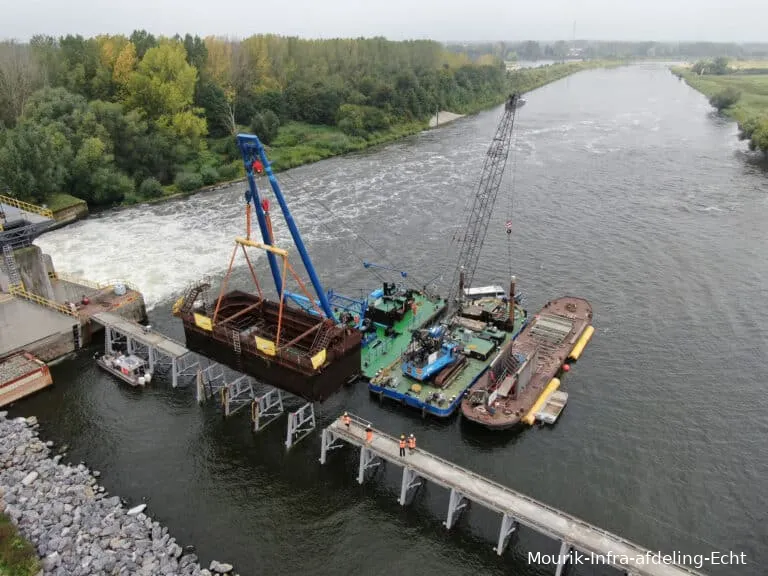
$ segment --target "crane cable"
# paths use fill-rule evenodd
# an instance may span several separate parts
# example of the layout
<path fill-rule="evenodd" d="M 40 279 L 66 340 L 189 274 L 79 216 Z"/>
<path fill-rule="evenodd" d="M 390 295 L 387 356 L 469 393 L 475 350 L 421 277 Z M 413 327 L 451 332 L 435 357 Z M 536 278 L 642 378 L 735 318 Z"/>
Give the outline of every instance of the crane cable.
<path fill-rule="evenodd" d="M 508 270 L 508 276 L 512 277 L 513 269 L 512 239 L 512 222 L 514 207 L 515 185 L 515 178 L 517 171 L 517 135 L 519 130 L 513 130 L 511 147 L 512 159 L 510 185 L 510 192 L 508 198 L 508 210 L 507 219 L 505 223 L 505 233 L 507 238 Z M 519 114 L 520 108 L 515 109 L 515 116 L 514 121 L 516 125 L 519 120 Z M 510 298 L 514 298 L 514 295 L 510 295 Z"/>
<path fill-rule="evenodd" d="M 354 230 L 345 227 L 345 232 L 349 232 L 356 240 L 365 244 L 379 256 L 386 263 L 391 264 L 388 260 L 379 249 L 378 249 L 367 240 L 359 235 Z M 282 175 L 293 183 L 297 189 L 309 195 L 307 190 L 303 187 L 286 171 Z M 351 247 L 351 239 L 347 238 L 348 251 L 359 259 L 361 263 L 365 264 L 366 262 L 355 249 Z M 335 218 L 337 217 L 322 201 L 316 200 L 314 201 L 331 216 Z M 365 267 L 369 270 L 376 276 L 379 281 L 383 283 L 386 279 L 372 267 Z M 338 231 L 333 230 L 320 220 L 317 220 L 323 227 L 333 235 L 338 237 Z M 416 277 L 408 273 L 406 278 L 411 278 L 418 284 Z M 418 289 L 418 286 L 411 286 Z M 394 269 L 398 267 L 390 266 Z"/>

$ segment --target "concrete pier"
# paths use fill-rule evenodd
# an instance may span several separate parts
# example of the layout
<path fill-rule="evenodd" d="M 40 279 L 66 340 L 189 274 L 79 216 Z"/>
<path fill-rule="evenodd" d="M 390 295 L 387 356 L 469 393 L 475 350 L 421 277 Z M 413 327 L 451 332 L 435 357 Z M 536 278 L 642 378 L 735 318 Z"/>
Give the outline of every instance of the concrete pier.
<path fill-rule="evenodd" d="M 103 329 L 100 324 L 90 321 L 93 315 L 111 311 L 131 320 L 140 321 L 146 320 L 146 310 L 142 293 L 123 282 L 112 281 L 101 284 L 57 274 L 50 257 L 33 245 L 14 250 L 4 244 L 0 267 L 0 356 L 23 349 L 48 363 L 89 344 Z M 87 298 L 88 304 L 83 304 L 83 297 Z M 122 284 L 122 289 L 115 289 Z"/>

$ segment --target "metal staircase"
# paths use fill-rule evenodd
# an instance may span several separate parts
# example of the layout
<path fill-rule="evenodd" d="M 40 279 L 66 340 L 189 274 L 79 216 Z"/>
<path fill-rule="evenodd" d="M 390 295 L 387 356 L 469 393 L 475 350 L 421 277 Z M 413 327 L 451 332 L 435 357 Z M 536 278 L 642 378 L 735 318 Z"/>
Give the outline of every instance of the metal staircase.
<path fill-rule="evenodd" d="M 4 244 L 2 248 L 4 264 L 8 274 L 9 280 L 9 292 L 13 293 L 16 291 L 24 290 L 24 288 L 15 260 L 13 249 L 10 244 Z"/>
<path fill-rule="evenodd" d="M 329 323 L 324 323 L 324 325 L 319 329 L 310 349 L 310 354 L 314 354 L 327 347 L 331 340 L 333 324 Z"/>
<path fill-rule="evenodd" d="M 210 288 L 210 282 L 206 279 L 194 283 L 188 287 L 178 308 L 174 305 L 175 311 L 182 315 L 188 315 L 192 310 L 195 302 L 199 296 Z M 206 304 L 206 314 L 207 312 L 207 302 Z"/>

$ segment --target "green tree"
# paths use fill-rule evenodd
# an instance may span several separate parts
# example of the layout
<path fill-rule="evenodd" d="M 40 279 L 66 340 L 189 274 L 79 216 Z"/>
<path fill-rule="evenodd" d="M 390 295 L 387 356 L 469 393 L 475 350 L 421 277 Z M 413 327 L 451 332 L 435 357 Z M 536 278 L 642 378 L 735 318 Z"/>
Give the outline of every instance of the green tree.
<path fill-rule="evenodd" d="M 0 150 L 0 181 L 10 189 L 12 195 L 20 199 L 41 202 L 51 195 L 67 189 L 72 158 L 72 150 L 65 136 L 52 125 L 45 126 L 29 123 L 20 125 L 7 133 L 3 147 Z"/>
<path fill-rule="evenodd" d="M 136 47 L 136 52 L 139 59 L 143 58 L 147 51 L 157 46 L 157 41 L 155 37 L 144 29 L 140 30 L 136 30 L 131 34 L 130 39 L 131 43 Z"/>
<path fill-rule="evenodd" d="M 126 103 L 129 108 L 141 108 L 149 118 L 154 119 L 184 111 L 192 105 L 197 77 L 197 70 L 186 61 L 186 52 L 180 43 L 166 42 L 147 51 L 128 81 Z"/>
<path fill-rule="evenodd" d="M 279 126 L 279 119 L 275 113 L 268 109 L 263 112 L 255 114 L 250 125 L 251 129 L 259 138 L 265 144 L 269 144 L 277 137 Z"/>

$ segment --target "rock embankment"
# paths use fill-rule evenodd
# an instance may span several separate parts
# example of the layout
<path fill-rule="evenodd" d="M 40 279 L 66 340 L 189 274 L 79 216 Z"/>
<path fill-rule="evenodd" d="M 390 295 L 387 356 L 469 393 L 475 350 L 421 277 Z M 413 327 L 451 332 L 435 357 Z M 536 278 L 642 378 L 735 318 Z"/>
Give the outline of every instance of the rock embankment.
<path fill-rule="evenodd" d="M 57 576 L 122 575 L 209 576 L 213 574 L 231 574 L 233 566 L 215 561 L 206 570 L 201 567 L 195 554 L 185 552 L 159 523 L 145 513 L 145 504 L 127 510 L 117 496 L 110 497 L 96 479 L 98 472 L 91 473 L 83 464 L 72 466 L 61 462 L 62 455 L 50 456 L 51 442 L 43 443 L 37 436 L 37 421 L 33 418 L 8 420 L 5 412 L 0 412 L 0 509 L 13 519 L 23 536 L 35 546 L 42 560 L 43 573 Z"/>

